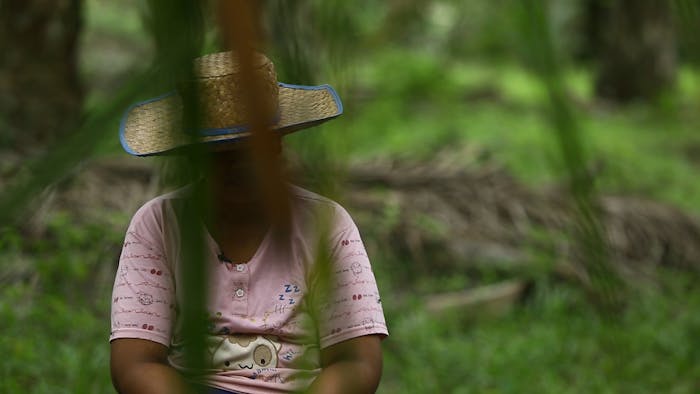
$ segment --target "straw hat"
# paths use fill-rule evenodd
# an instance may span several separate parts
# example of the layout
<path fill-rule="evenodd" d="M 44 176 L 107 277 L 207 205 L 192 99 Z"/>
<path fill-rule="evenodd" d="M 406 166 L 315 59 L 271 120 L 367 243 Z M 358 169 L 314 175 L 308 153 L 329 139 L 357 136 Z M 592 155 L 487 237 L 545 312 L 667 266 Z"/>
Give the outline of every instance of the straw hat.
<path fill-rule="evenodd" d="M 132 155 L 145 156 L 162 154 L 194 142 L 217 143 L 234 141 L 250 136 L 250 130 L 247 120 L 246 100 L 237 85 L 240 75 L 240 68 L 230 51 L 206 55 L 194 60 L 195 83 L 200 106 L 198 114 L 200 127 L 195 138 L 182 131 L 183 106 L 181 97 L 175 92 L 137 103 L 128 108 L 122 119 L 120 127 L 120 140 L 124 149 Z M 253 61 L 255 72 L 261 82 L 258 93 L 265 96 L 266 108 L 257 108 L 270 119 L 270 128 L 284 134 L 310 127 L 339 116 L 343 111 L 342 103 L 334 89 L 328 85 L 312 86 L 292 85 L 278 82 L 272 62 L 262 54 L 256 54 Z"/>

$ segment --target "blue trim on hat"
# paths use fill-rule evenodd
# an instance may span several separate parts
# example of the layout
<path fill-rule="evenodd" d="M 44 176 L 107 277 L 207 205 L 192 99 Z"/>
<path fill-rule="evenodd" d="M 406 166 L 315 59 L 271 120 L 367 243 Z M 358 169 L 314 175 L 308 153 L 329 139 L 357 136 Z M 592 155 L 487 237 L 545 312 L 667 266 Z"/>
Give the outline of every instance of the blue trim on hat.
<path fill-rule="evenodd" d="M 227 134 L 239 134 L 250 130 L 250 126 L 245 124 L 243 125 L 233 126 L 221 128 L 205 128 L 199 130 L 200 135 L 206 137 L 211 136 L 215 136 Z M 273 126 L 279 121 L 280 117 L 279 110 L 270 124 L 270 126 Z"/>
<path fill-rule="evenodd" d="M 338 108 L 338 114 L 330 118 L 336 117 L 342 114 L 344 110 L 342 102 L 339 96 L 332 86 L 325 84 L 315 86 L 303 85 L 297 85 L 278 82 L 279 86 L 296 89 L 309 90 L 328 90 L 331 94 Z"/>
<path fill-rule="evenodd" d="M 175 90 L 162 95 L 130 105 L 124 113 L 120 121 L 119 136 L 120 142 L 124 150 L 131 155 L 142 157 L 152 156 L 162 154 L 168 151 L 162 151 L 150 153 L 138 153 L 129 146 L 125 138 L 125 128 L 129 113 L 136 107 L 144 105 L 167 98 L 176 94 Z M 294 125 L 286 126 L 289 128 L 309 123 L 318 122 L 324 120 L 330 120 L 343 114 L 344 110 L 342 102 L 338 94 L 330 85 L 326 84 L 314 86 L 289 84 L 278 82 L 279 86 L 292 89 L 311 90 L 327 90 L 331 95 L 337 106 L 338 110 L 337 114 L 324 119 L 312 120 Z M 242 138 L 236 134 L 243 134 L 250 131 L 250 125 L 238 125 L 229 127 L 200 129 L 199 132 L 201 136 L 213 136 L 231 134 L 231 138 L 205 142 L 208 144 L 227 143 Z M 279 111 L 272 125 L 279 121 L 280 116 Z M 281 130 L 277 127 L 272 127 L 276 130 Z"/>

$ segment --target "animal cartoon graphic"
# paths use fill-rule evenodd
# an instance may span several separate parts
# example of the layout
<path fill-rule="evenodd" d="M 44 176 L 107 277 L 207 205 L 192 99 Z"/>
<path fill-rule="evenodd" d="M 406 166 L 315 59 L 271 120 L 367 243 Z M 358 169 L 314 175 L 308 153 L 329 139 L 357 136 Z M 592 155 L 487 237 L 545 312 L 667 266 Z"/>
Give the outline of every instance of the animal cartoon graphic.
<path fill-rule="evenodd" d="M 128 266 L 122 266 L 119 271 L 119 274 L 122 279 L 126 279 L 126 277 L 128 274 L 129 269 Z"/>
<path fill-rule="evenodd" d="M 358 276 L 361 272 L 362 274 L 362 267 L 360 263 L 358 262 L 353 262 L 351 266 L 351 269 L 354 275 Z"/>
<path fill-rule="evenodd" d="M 137 294 L 137 298 L 140 304 L 145 305 L 149 305 L 153 304 L 154 300 L 153 296 L 150 294 L 143 292 L 138 292 Z"/>
<path fill-rule="evenodd" d="M 276 368 L 278 363 L 278 355 L 281 345 L 277 342 L 277 338 L 272 336 L 250 335 L 228 335 L 224 336 L 212 336 L 208 338 L 208 347 L 211 358 L 211 365 L 213 368 L 225 370 L 247 369 L 262 368 Z"/>

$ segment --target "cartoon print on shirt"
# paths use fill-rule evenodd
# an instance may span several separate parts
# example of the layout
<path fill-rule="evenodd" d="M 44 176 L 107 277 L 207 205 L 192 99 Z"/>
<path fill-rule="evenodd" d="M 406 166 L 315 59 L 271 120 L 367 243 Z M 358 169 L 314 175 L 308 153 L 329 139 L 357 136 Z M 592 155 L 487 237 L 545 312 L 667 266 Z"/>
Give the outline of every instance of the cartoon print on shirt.
<path fill-rule="evenodd" d="M 361 239 L 357 238 L 353 239 L 344 239 L 340 241 L 340 244 L 343 246 L 347 246 L 351 244 L 360 244 L 361 246 L 362 242 Z"/>
<path fill-rule="evenodd" d="M 123 279 L 121 280 L 126 280 L 127 275 L 129 270 L 129 267 L 125 265 L 124 265 L 120 267 L 119 272 L 119 276 Z"/>
<path fill-rule="evenodd" d="M 362 273 L 362 267 L 360 263 L 358 262 L 353 262 L 351 266 L 351 269 L 354 275 L 356 276 Z"/>
<path fill-rule="evenodd" d="M 282 286 L 282 290 L 280 294 L 278 294 L 278 301 L 285 301 L 284 303 L 289 305 L 293 305 L 295 304 L 301 290 L 299 286 L 295 284 L 285 284 Z"/>
<path fill-rule="evenodd" d="M 152 295 L 144 292 L 138 292 L 137 295 L 138 302 L 143 305 L 149 305 L 153 304 L 154 300 Z"/>
<path fill-rule="evenodd" d="M 281 348 L 277 338 L 272 336 L 248 335 L 229 335 L 225 336 L 212 336 L 208 338 L 208 346 L 211 357 L 211 367 L 224 370 L 236 370 L 260 368 L 276 368 L 278 363 L 278 353 Z"/>
<path fill-rule="evenodd" d="M 290 361 L 300 352 L 289 349 L 282 356 L 283 359 L 287 361 Z"/>

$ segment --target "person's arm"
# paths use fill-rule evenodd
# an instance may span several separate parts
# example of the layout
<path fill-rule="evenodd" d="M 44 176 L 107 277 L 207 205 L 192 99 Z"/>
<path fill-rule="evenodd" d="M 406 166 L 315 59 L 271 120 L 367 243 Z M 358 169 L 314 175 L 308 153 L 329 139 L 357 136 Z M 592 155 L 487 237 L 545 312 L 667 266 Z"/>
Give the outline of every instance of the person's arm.
<path fill-rule="evenodd" d="M 338 394 L 344 393 L 353 394 L 375 393 L 382 373 L 382 363 L 381 340 L 379 335 L 366 335 L 344 341 L 321 350 L 321 358 L 322 370 L 309 389 L 309 393 Z"/>
<path fill-rule="evenodd" d="M 192 392 L 179 373 L 167 363 L 168 348 L 161 344 L 148 340 L 140 339 L 123 338 L 111 341 L 111 356 L 110 361 L 112 381 L 118 393 L 123 394 L 188 394 Z"/>

